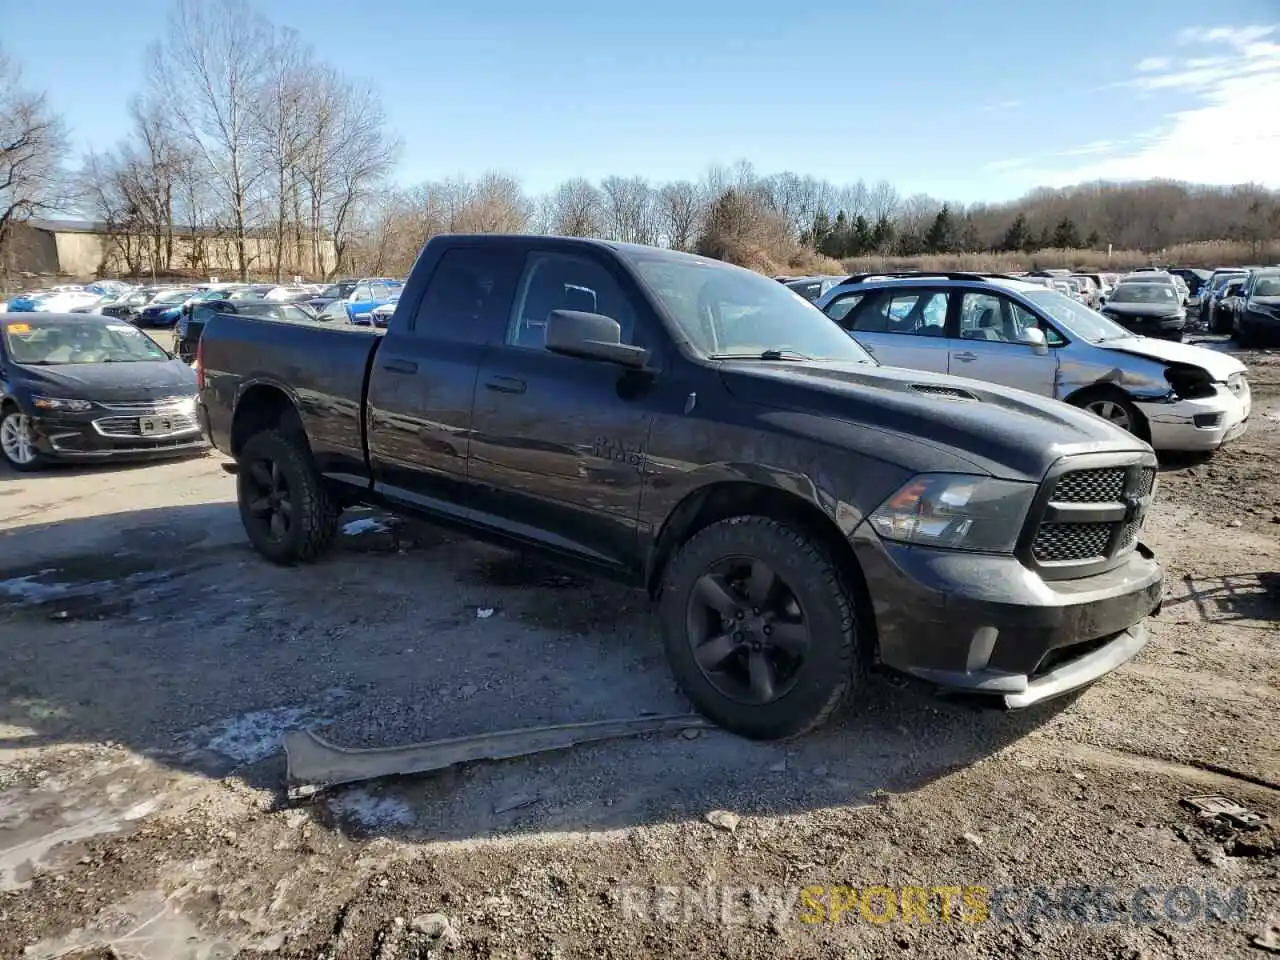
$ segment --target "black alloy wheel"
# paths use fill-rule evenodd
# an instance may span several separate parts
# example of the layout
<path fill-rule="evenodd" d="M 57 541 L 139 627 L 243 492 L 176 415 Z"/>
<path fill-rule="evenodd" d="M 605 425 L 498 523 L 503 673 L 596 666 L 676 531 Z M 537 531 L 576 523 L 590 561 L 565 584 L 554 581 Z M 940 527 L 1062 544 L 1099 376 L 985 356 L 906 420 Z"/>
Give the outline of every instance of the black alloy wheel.
<path fill-rule="evenodd" d="M 696 663 L 708 682 L 722 695 L 744 704 L 765 705 L 785 696 L 794 685 L 810 648 L 809 624 L 795 594 L 765 561 L 743 557 L 723 560 L 713 565 L 696 583 L 688 604 L 687 637 Z"/>
<path fill-rule="evenodd" d="M 246 487 L 249 495 L 248 512 L 256 521 L 262 524 L 263 531 L 272 541 L 283 542 L 288 535 L 293 521 L 294 507 L 287 479 L 278 462 L 264 457 L 260 457 L 243 466 L 247 470 Z"/>

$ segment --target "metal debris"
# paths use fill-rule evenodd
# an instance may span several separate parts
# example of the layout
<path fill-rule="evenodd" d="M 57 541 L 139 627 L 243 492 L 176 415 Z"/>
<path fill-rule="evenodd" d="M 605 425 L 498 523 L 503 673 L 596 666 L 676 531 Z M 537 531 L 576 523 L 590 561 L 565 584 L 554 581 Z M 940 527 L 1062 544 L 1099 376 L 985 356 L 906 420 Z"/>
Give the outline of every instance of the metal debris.
<path fill-rule="evenodd" d="M 1265 817 L 1226 797 L 1215 795 L 1207 795 L 1186 798 L 1181 801 L 1182 805 L 1196 811 L 1199 816 L 1224 822 L 1241 829 L 1252 830 L 1260 828 L 1266 821 Z"/>

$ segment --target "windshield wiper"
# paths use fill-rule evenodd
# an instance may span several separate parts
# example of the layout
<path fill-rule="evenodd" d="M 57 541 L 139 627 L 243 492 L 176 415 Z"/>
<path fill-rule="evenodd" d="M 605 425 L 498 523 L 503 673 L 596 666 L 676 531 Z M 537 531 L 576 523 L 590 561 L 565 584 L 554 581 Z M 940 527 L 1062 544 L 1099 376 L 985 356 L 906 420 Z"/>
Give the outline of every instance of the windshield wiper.
<path fill-rule="evenodd" d="M 810 361 L 815 358 L 790 350 L 769 349 L 757 354 L 713 354 L 710 359 L 739 360 L 792 361 Z"/>

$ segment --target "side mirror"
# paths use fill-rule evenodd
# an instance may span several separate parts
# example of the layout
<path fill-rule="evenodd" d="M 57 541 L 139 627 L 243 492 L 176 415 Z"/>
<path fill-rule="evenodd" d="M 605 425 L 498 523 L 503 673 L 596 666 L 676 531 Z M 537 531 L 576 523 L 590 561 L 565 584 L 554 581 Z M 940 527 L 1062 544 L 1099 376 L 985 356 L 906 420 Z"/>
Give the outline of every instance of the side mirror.
<path fill-rule="evenodd" d="M 643 368 L 649 352 L 642 348 L 621 343 L 621 327 L 617 321 L 600 314 L 569 310 L 552 310 L 548 317 L 545 329 L 545 346 L 549 352 L 583 359 L 604 361 L 633 369 Z"/>
<path fill-rule="evenodd" d="M 1037 354 L 1043 354 L 1047 353 L 1047 339 L 1043 330 L 1035 327 L 1030 327 L 1023 330 L 1020 335 L 1020 342 L 1032 347 Z"/>

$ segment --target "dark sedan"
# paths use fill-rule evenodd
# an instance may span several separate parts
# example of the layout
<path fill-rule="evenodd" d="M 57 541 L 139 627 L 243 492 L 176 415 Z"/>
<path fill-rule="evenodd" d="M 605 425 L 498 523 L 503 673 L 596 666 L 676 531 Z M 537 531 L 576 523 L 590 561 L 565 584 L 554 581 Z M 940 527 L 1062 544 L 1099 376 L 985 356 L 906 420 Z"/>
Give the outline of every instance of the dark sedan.
<path fill-rule="evenodd" d="M 130 323 L 98 315 L 39 313 L 0 319 L 0 453 L 11 467 L 25 471 L 37 469 L 50 460 L 90 460 L 116 457 L 145 458 L 201 451 L 205 446 L 196 416 L 196 384 L 194 372 Z"/>
<path fill-rule="evenodd" d="M 205 325 L 209 318 L 220 313 L 226 313 L 297 322 L 329 318 L 319 318 L 306 304 L 247 299 L 236 300 L 228 299 L 197 302 L 189 315 L 180 319 L 175 332 L 174 352 L 185 362 L 192 362 Z"/>
<path fill-rule="evenodd" d="M 1255 346 L 1263 341 L 1280 338 L 1280 269 L 1255 271 L 1244 283 L 1232 304 L 1232 334 L 1241 346 Z"/>
<path fill-rule="evenodd" d="M 311 298 L 308 302 L 315 310 L 320 311 L 334 302 L 344 300 L 351 296 L 357 284 L 356 279 L 355 280 L 341 281 L 329 285 L 318 295 Z"/>
<path fill-rule="evenodd" d="M 1187 314 L 1173 284 L 1135 280 L 1121 282 L 1112 292 L 1101 312 L 1135 334 L 1160 338 L 1182 340 Z"/>

